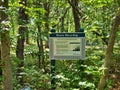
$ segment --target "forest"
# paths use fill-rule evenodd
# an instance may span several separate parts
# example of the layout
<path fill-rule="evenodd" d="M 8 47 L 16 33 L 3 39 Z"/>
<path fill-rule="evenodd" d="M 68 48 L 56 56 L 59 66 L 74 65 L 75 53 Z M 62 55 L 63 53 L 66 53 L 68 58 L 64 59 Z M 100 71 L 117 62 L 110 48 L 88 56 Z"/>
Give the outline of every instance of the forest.
<path fill-rule="evenodd" d="M 120 0 L 0 0 L 0 90 L 120 90 L 120 30 Z M 70 33 L 79 32 L 81 28 L 84 29 L 86 46 L 85 44 L 85 60 L 58 60 L 54 61 L 55 66 L 52 68 L 52 60 L 50 60 L 49 52 L 50 54 L 49 35 L 51 34 L 51 30 L 55 30 L 55 32 L 60 33 Z M 53 73 L 50 69 L 55 69 Z M 55 80 L 52 82 L 50 81 Z"/>

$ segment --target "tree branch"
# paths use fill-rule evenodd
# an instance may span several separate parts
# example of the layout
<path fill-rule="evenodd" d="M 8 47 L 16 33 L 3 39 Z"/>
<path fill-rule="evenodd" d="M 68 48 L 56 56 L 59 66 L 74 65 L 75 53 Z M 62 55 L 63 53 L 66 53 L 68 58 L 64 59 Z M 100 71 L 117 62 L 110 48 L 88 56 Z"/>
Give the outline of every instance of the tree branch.
<path fill-rule="evenodd" d="M 68 0 L 68 2 L 72 7 L 73 8 L 74 8 L 81 18 L 83 17 L 82 12 L 82 10 L 80 10 L 71 2 L 73 1 Z"/>

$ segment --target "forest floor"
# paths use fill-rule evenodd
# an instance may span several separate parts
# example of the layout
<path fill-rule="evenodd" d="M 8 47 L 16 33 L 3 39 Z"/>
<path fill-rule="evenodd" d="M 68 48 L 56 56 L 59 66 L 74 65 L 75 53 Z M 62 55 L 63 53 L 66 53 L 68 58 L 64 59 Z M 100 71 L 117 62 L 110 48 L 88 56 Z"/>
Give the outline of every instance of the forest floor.
<path fill-rule="evenodd" d="M 110 90 L 120 90 L 120 62 L 117 62 L 114 67 L 113 69 L 113 73 L 115 74 L 111 74 L 110 78 L 113 80 L 113 84 Z"/>
<path fill-rule="evenodd" d="M 119 76 L 114 80 L 113 85 L 110 90 L 120 90 L 120 76 Z"/>

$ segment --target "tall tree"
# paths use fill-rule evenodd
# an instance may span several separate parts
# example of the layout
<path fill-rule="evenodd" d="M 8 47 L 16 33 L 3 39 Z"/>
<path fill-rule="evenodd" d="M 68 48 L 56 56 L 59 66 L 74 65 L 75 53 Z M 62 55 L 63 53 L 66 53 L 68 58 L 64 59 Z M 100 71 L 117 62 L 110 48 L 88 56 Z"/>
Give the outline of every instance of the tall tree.
<path fill-rule="evenodd" d="M 19 24 L 18 33 L 17 43 L 16 54 L 17 58 L 20 59 L 20 62 L 18 66 L 19 66 L 18 73 L 17 71 L 18 74 L 22 72 L 22 67 L 24 67 L 24 48 L 25 36 L 26 28 L 27 30 L 26 24 L 28 19 L 28 15 L 24 12 L 26 12 L 25 6 L 27 5 L 27 0 L 21 0 L 19 4 L 22 4 L 20 5 L 21 7 L 19 9 L 19 13 L 18 20 Z M 23 82 L 22 77 L 20 80 L 21 85 Z"/>
<path fill-rule="evenodd" d="M 120 9 L 118 13 L 116 16 L 112 26 L 110 37 L 108 43 L 108 45 L 106 51 L 105 60 L 103 66 L 102 75 L 99 82 L 98 86 L 98 90 L 104 90 L 104 88 L 106 85 L 108 77 L 109 71 L 111 64 L 113 49 L 113 48 L 115 41 L 116 33 L 118 30 L 118 28 L 120 24 Z"/>
<path fill-rule="evenodd" d="M 50 27 L 49 27 L 49 19 L 50 19 L 49 16 L 50 15 L 50 2 L 47 2 L 48 1 L 44 2 L 44 9 L 45 9 L 45 11 L 46 11 L 44 15 L 45 15 L 45 32 L 48 33 L 50 29 Z M 46 41 L 46 43 L 45 43 L 45 48 L 48 48 L 48 40 Z M 47 36 L 48 36 L 48 35 Z M 48 37 L 47 37 L 48 38 Z"/>
<path fill-rule="evenodd" d="M 41 19 L 41 13 L 39 9 L 36 13 L 37 15 L 37 19 L 38 19 L 36 23 L 37 25 L 36 24 L 38 32 L 37 34 L 37 38 L 38 52 L 38 67 L 40 68 L 41 67 L 45 68 L 44 61 L 44 54 L 43 41 L 42 36 L 41 23 L 42 22 Z M 36 0 L 36 8 L 41 8 L 40 3 L 41 1 L 40 0 Z M 47 24 L 46 23 L 46 25 L 47 25 Z M 48 26 L 47 27 L 48 29 Z"/>
<path fill-rule="evenodd" d="M 44 15 L 45 15 L 45 26 L 46 32 L 48 32 L 50 28 L 49 25 L 49 21 L 50 9 L 50 2 L 46 2 L 48 1 L 44 2 L 44 7 L 45 11 L 46 11 Z"/>
<path fill-rule="evenodd" d="M 76 0 L 68 0 L 68 3 L 72 6 L 72 10 L 74 18 L 75 30 L 75 32 L 79 32 L 80 26 L 80 16 L 82 16 L 82 13 L 78 10 L 80 10 L 78 7 L 78 2 L 80 1 Z"/>
<path fill-rule="evenodd" d="M 2 10 L 0 10 L 0 16 L 1 30 L 2 28 L 0 35 L 1 33 L 1 57 L 3 64 L 4 69 L 3 70 L 3 75 L 4 79 L 3 84 L 4 88 L 3 86 L 3 90 L 13 90 L 12 75 L 12 69 L 10 68 L 12 68 L 11 64 L 10 53 L 10 37 L 8 28 L 10 28 L 7 26 L 10 26 L 6 23 L 8 23 L 7 19 L 8 15 L 5 13 L 5 9 L 6 11 L 8 7 L 8 0 L 0 0 L 0 4 L 2 8 Z"/>

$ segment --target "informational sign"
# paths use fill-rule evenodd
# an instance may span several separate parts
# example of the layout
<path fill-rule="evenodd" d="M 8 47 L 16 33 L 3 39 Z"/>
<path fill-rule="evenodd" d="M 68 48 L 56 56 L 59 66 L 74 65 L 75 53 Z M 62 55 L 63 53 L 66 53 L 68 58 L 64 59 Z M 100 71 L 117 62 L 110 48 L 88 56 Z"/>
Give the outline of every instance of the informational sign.
<path fill-rule="evenodd" d="M 85 33 L 52 33 L 51 35 L 50 33 L 49 40 L 50 56 L 51 61 L 52 59 L 55 60 L 81 60 L 79 59 L 84 60 L 85 56 Z"/>

